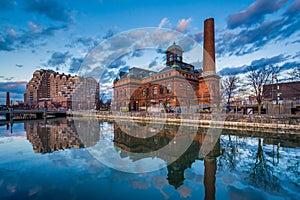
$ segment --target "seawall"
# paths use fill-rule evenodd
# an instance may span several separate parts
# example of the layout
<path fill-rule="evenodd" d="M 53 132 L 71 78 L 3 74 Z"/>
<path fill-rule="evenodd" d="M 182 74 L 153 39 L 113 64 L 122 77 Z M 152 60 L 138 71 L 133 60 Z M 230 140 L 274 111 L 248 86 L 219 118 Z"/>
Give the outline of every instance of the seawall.
<path fill-rule="evenodd" d="M 126 121 L 130 120 L 151 123 L 157 123 L 180 124 L 200 126 L 205 127 L 224 128 L 228 129 L 249 130 L 257 131 L 262 130 L 269 132 L 270 131 L 280 133 L 285 133 L 300 134 L 300 116 L 290 115 L 271 116 L 269 115 L 222 115 L 200 114 L 188 114 L 160 113 L 143 113 L 139 112 L 133 113 L 113 112 L 99 112 L 95 113 L 87 112 L 73 112 L 68 114 L 73 116 L 88 117 L 94 117 L 101 120 L 113 121 L 118 120 Z"/>

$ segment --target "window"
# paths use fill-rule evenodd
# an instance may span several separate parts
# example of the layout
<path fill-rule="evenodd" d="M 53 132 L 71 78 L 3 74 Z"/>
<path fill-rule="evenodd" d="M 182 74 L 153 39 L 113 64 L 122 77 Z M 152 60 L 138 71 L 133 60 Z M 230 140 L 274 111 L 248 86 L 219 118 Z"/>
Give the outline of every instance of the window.
<path fill-rule="evenodd" d="M 156 85 L 153 89 L 153 94 L 156 95 L 157 93 L 157 89 Z"/>
<path fill-rule="evenodd" d="M 126 98 L 126 89 L 124 89 L 124 95 Z"/>
<path fill-rule="evenodd" d="M 189 90 L 191 89 L 189 84 L 188 86 L 187 84 L 186 89 Z"/>
<path fill-rule="evenodd" d="M 143 89 L 142 94 L 142 96 L 146 96 L 146 89 Z"/>
<path fill-rule="evenodd" d="M 169 83 L 167 86 L 167 93 L 170 93 L 171 91 L 171 85 Z"/>
<path fill-rule="evenodd" d="M 164 92 L 164 86 L 162 85 L 160 85 L 160 94 L 163 94 Z"/>
<path fill-rule="evenodd" d="M 182 90 L 185 88 L 183 88 L 183 84 L 181 82 L 179 86 L 181 91 Z"/>

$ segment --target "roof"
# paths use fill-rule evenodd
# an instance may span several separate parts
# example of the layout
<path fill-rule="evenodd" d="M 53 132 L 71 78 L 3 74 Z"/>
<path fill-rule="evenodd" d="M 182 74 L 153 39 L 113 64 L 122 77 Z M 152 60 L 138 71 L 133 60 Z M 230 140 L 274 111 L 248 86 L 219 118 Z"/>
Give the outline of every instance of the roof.
<path fill-rule="evenodd" d="M 142 79 L 146 77 L 150 76 L 156 73 L 156 72 L 140 68 L 134 67 L 129 69 L 129 72 L 124 75 L 123 75 L 121 79 L 125 78 L 129 78 L 130 77 L 138 79 Z"/>
<path fill-rule="evenodd" d="M 183 51 L 183 49 L 178 45 L 174 42 L 172 45 L 167 48 L 167 51 L 172 51 L 176 49 L 180 51 Z"/>

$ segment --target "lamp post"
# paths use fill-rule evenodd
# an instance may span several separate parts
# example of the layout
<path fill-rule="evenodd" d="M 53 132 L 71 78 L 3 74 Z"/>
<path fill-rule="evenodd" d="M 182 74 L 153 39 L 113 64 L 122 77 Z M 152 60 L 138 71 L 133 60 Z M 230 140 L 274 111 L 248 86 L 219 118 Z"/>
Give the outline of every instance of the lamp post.
<path fill-rule="evenodd" d="M 276 76 L 276 82 L 277 86 L 276 89 L 276 103 L 278 106 L 278 114 L 280 114 L 280 101 L 279 103 L 281 92 L 279 92 L 280 88 L 279 84 L 278 83 L 278 79 Z"/>

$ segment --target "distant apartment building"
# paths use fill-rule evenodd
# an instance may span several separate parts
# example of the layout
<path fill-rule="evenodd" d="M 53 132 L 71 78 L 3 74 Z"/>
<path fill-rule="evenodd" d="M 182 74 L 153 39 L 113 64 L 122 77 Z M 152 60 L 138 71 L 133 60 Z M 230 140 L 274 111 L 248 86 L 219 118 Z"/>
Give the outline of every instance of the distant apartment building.
<path fill-rule="evenodd" d="M 268 114 L 300 114 L 300 81 L 296 81 L 298 82 L 290 82 L 264 85 L 263 90 L 264 106 Z"/>
<path fill-rule="evenodd" d="M 216 99 L 219 93 L 219 81 L 220 77 L 216 74 L 215 63 L 214 23 L 214 20 L 211 18 L 204 21 L 204 42 L 203 65 L 203 69 L 197 69 L 191 64 L 183 62 L 183 49 L 174 42 L 174 43 L 166 49 L 166 66 L 158 72 L 156 72 L 135 67 L 129 69 L 129 72 L 121 72 L 118 78 L 116 78 L 113 85 L 114 91 L 114 96 L 113 109 L 118 110 L 116 111 L 122 110 L 137 111 L 146 110 L 148 111 L 157 108 L 167 110 L 173 110 L 178 108 L 191 109 L 198 107 L 197 109 L 209 109 Z"/>
<path fill-rule="evenodd" d="M 33 74 L 33 76 L 26 86 L 26 91 L 24 94 L 24 101 L 25 105 L 39 107 L 43 107 L 45 106 L 53 108 L 57 108 L 74 109 L 75 105 L 76 109 L 94 109 L 98 106 L 99 98 L 99 85 L 94 78 L 84 78 L 77 76 L 73 76 L 69 75 L 61 74 L 52 70 L 46 70 L 42 69 L 40 70 L 36 70 Z"/>

